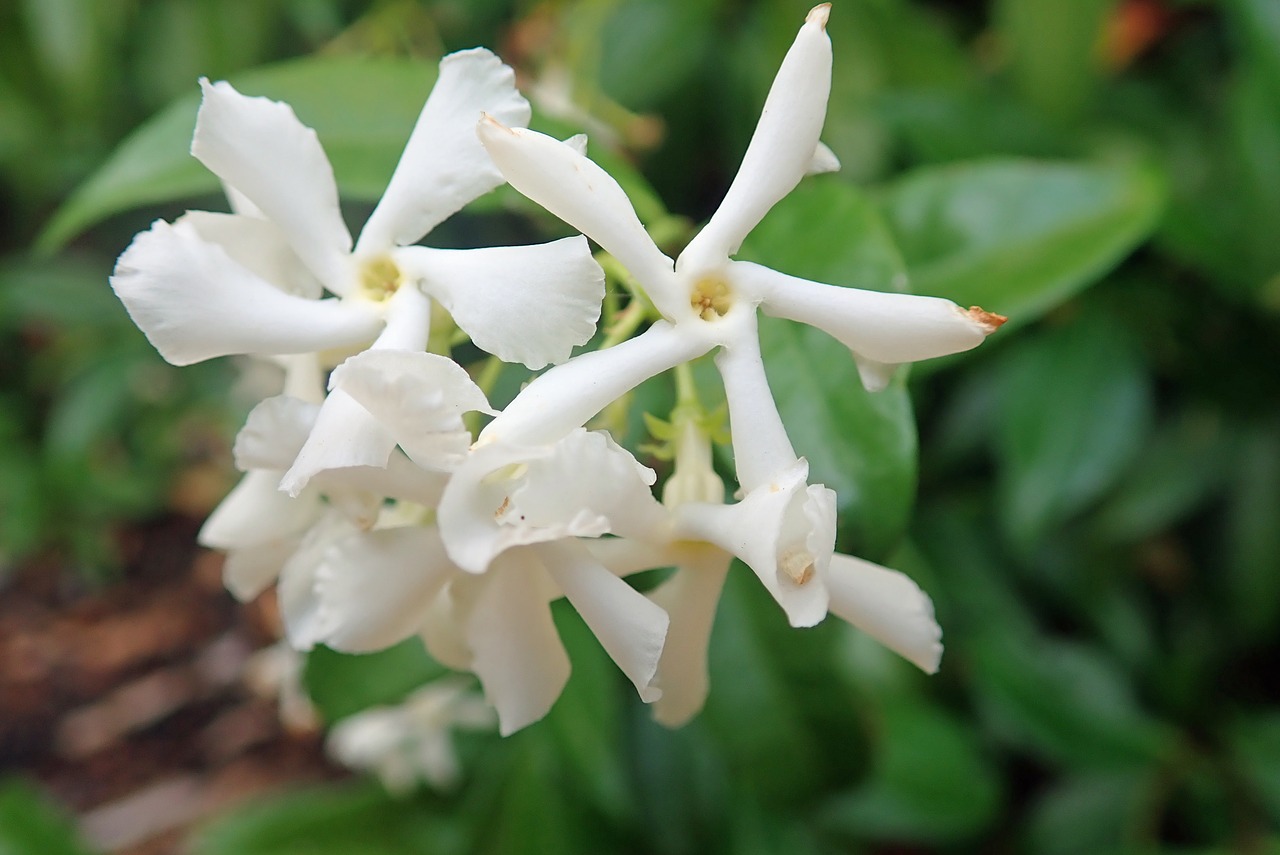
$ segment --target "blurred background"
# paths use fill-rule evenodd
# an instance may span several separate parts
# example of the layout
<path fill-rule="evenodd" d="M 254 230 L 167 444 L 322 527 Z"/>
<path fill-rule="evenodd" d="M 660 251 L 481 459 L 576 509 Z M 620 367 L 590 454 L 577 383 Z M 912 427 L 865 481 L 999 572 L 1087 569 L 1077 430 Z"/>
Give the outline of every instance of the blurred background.
<path fill-rule="evenodd" d="M 838 344 L 780 323 L 765 330 L 769 373 L 794 442 L 841 499 L 841 549 L 904 569 L 933 596 L 947 646 L 940 674 L 928 679 L 836 620 L 796 632 L 744 571 L 731 574 L 711 645 L 711 698 L 703 714 L 678 732 L 658 727 L 570 610 L 558 615 L 576 671 L 549 718 L 505 740 L 483 730 L 457 733 L 461 775 L 451 786 L 386 787 L 326 759 L 321 726 L 402 698 L 441 672 L 415 641 L 373 656 L 259 654 L 279 632 L 270 597 L 239 606 L 221 588 L 219 557 L 194 546 L 198 525 L 235 480 L 229 444 L 255 398 L 253 378 L 226 360 L 176 370 L 158 358 L 108 289 L 110 269 L 135 232 L 189 208 L 226 209 L 215 182 L 187 153 L 202 75 L 290 102 L 326 145 L 355 224 L 379 197 L 444 52 L 485 44 L 516 68 L 540 128 L 591 135 L 593 155 L 620 178 L 649 228 L 674 250 L 715 208 L 745 148 L 773 74 L 808 7 L 792 0 L 583 0 L 576 2 L 277 0 L 4 0 L 0 13 L 0 850 L 9 853 L 711 853 L 1280 853 L 1280 3 L 1275 0 L 837 0 L 830 19 L 836 74 L 824 139 L 844 164 L 840 174 L 809 179 L 759 226 L 742 253 L 796 275 L 873 288 L 907 287 L 1011 316 L 1010 323 L 977 352 L 927 365 L 870 398 Z M 564 226 L 502 189 L 432 234 L 435 246 L 495 245 L 564 234 Z M 628 422 L 665 390 L 640 390 Z"/>

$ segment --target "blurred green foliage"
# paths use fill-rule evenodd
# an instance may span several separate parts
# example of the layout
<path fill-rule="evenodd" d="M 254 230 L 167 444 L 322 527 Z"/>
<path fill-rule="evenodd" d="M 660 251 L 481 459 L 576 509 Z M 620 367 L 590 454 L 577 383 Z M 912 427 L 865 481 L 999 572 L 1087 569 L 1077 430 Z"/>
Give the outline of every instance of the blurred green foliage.
<path fill-rule="evenodd" d="M 301 792 L 214 823 L 195 845 L 201 855 L 352 852 L 789 852 L 1267 853 L 1280 846 L 1280 412 L 1280 4 L 1270 0 L 838 0 L 830 18 L 837 66 L 825 139 L 844 163 L 840 175 L 810 179 L 754 232 L 742 254 L 797 275 L 866 288 L 909 288 L 1011 315 L 1010 325 L 972 355 L 919 366 L 876 397 L 863 394 L 848 356 L 821 335 L 780 322 L 764 327 L 769 373 L 797 447 L 842 500 L 841 547 L 900 566 L 933 596 L 948 644 L 941 673 L 930 680 L 837 621 L 797 633 L 744 573 L 731 574 L 712 641 L 712 697 L 700 718 L 676 733 L 656 727 L 570 609 L 557 612 L 575 667 L 567 690 L 547 720 L 505 740 L 469 735 L 461 742 L 469 777 L 459 792 L 397 800 L 365 783 Z M 590 131 L 593 155 L 615 172 L 663 243 L 711 213 L 745 147 L 776 64 L 805 12 L 805 3 L 714 0 L 362 3 L 339 0 L 22 0 L 0 10 L 1 339 L 0 556 L 11 567 L 52 552 L 73 569 L 94 564 L 121 524 L 172 509 L 174 483 L 199 460 L 220 459 L 237 420 L 220 366 L 176 372 L 157 358 L 106 290 L 113 258 L 149 219 L 210 202 L 217 185 L 186 155 L 200 74 L 289 100 L 321 133 L 348 201 L 367 204 L 379 194 L 442 52 L 486 43 L 518 67 L 541 126 Z M 438 670 L 414 643 L 368 658 L 316 652 L 306 678 L 330 719 L 401 697 Z M 462 229 L 508 229 L 513 215 L 550 234 L 564 227 L 501 190 Z M 532 83 L 562 87 L 584 113 L 555 116 Z M 8 837 L 0 851 L 38 851 Z M 670 400 L 649 387 L 636 400 Z"/>

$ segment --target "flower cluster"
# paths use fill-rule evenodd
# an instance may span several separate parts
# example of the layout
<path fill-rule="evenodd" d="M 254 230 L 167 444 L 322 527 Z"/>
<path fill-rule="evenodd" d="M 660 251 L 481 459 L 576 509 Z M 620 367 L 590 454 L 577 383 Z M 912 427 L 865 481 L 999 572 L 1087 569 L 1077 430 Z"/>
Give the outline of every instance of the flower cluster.
<path fill-rule="evenodd" d="M 834 551 L 837 502 L 792 448 L 766 381 L 756 329 L 758 312 L 816 326 L 846 344 L 868 389 L 883 387 L 896 365 L 975 348 L 1004 318 L 941 299 L 829 286 L 732 259 L 748 232 L 808 173 L 839 168 L 819 139 L 831 82 L 826 3 L 811 10 L 777 74 L 743 163 L 720 208 L 673 262 L 652 242 L 618 183 L 586 156 L 582 138 L 561 141 L 526 129 L 531 113 L 508 68 L 483 48 L 448 55 L 385 193 L 354 243 L 340 214 L 335 179 L 316 136 L 285 105 L 206 82 L 191 152 L 223 181 L 235 213 L 192 212 L 140 234 L 119 260 L 111 284 L 135 321 L 167 361 L 180 365 L 234 353 L 270 360 L 284 370 L 284 392 L 257 405 L 234 443 L 236 466 L 246 474 L 202 529 L 202 543 L 226 551 L 226 586 L 247 599 L 276 582 L 288 640 L 295 647 L 372 652 L 417 635 L 440 663 L 477 675 L 505 735 L 543 717 L 558 697 L 571 668 L 549 605 L 567 598 L 661 722 L 678 726 L 700 710 L 707 692 L 706 651 L 719 593 L 735 558 L 751 569 L 794 626 L 813 626 L 833 611 L 928 672 L 936 669 L 942 649 L 929 598 L 902 574 Z M 536 246 L 443 251 L 418 244 L 434 226 L 504 181 L 584 234 Z M 680 401 L 661 427 L 675 464 L 658 499 L 655 473 L 589 421 L 646 379 L 675 371 Z M 635 306 L 652 309 L 651 323 L 635 338 L 570 356 L 595 334 L 605 281 L 585 237 L 602 247 L 638 284 Z M 712 353 L 725 390 L 737 488 L 729 503 L 710 453 L 716 426 L 690 389 L 688 362 Z M 463 339 L 502 361 L 547 369 L 497 413 L 474 378 L 449 355 Z M 675 568 L 659 586 L 642 594 L 624 578 L 650 568 Z M 491 416 L 477 436 L 468 427 Z"/>

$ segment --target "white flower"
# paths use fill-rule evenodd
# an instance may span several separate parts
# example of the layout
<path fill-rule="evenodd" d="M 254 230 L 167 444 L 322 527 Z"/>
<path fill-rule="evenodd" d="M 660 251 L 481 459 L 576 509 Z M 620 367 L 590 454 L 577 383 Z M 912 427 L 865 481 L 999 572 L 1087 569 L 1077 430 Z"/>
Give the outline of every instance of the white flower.
<path fill-rule="evenodd" d="M 593 556 L 620 577 L 653 568 L 674 567 L 675 572 L 647 596 L 669 614 L 670 627 L 652 685 L 663 693 L 654 705 L 654 718 L 672 728 L 684 724 L 702 708 L 708 691 L 707 650 L 720 593 L 734 556 L 746 562 L 785 609 L 794 625 L 808 625 L 822 619 L 829 610 L 931 674 L 937 669 L 942 649 L 930 598 L 905 575 L 854 557 L 833 553 L 834 511 L 830 490 L 804 485 L 805 463 L 798 461 L 782 482 L 752 491 L 739 504 L 723 505 L 723 491 L 711 464 L 709 436 L 686 420 L 676 444 L 675 468 L 663 496 L 670 513 L 666 525 L 652 527 L 646 536 L 589 542 Z"/>
<path fill-rule="evenodd" d="M 381 348 L 420 350 L 427 337 L 429 300 L 396 298 L 400 292 L 418 290 L 440 302 L 481 348 L 535 368 L 564 359 L 593 333 L 602 294 L 602 276 L 581 237 L 536 246 L 452 251 L 411 246 L 440 222 L 503 181 L 475 137 L 474 123 L 483 110 L 519 126 L 528 122 L 529 106 L 514 88 L 512 71 L 485 49 L 450 54 L 441 61 L 440 73 L 387 189 L 354 245 L 340 212 L 334 175 L 313 130 L 301 124 L 286 104 L 240 94 L 228 84 L 202 81 L 203 95 L 191 152 L 222 180 L 243 214 L 190 214 L 171 226 L 160 221 L 138 236 L 119 260 L 111 283 L 137 324 L 167 360 L 179 366 L 230 353 L 281 354 L 366 346 L 382 333 Z M 320 286 L 337 297 L 319 300 Z"/>
<path fill-rule="evenodd" d="M 1003 319 L 977 309 L 965 311 L 948 300 L 830 286 L 791 277 L 754 264 L 730 260 L 749 231 L 815 165 L 831 167 L 818 142 L 830 86 L 831 48 L 825 29 L 828 5 L 815 6 L 782 63 L 739 171 L 718 211 L 673 263 L 649 238 L 620 186 L 593 162 L 559 141 L 531 131 L 505 127 L 496 117 L 485 117 L 478 131 L 487 150 L 512 186 L 594 239 L 633 274 L 664 318 L 642 335 L 611 349 L 583 355 L 538 377 L 487 430 L 480 440 L 546 441 L 578 425 L 646 378 L 718 347 L 725 353 L 755 347 L 755 310 L 812 324 L 834 335 L 850 348 L 868 387 L 884 386 L 894 365 L 975 348 Z M 753 397 L 736 401 L 729 390 L 740 484 L 748 491 L 790 464 L 789 449 L 775 417 L 766 415 L 768 435 L 756 442 L 752 415 L 774 407 L 765 385 L 743 385 Z"/>
<path fill-rule="evenodd" d="M 325 744 L 331 756 L 346 766 L 375 773 L 390 793 L 406 795 L 421 781 L 438 790 L 447 790 L 458 783 L 461 770 L 452 742 L 453 728 L 490 729 L 494 724 L 494 713 L 472 689 L 467 678 L 446 678 L 435 680 L 413 693 L 398 705 L 369 708 L 342 720 L 333 727 Z"/>

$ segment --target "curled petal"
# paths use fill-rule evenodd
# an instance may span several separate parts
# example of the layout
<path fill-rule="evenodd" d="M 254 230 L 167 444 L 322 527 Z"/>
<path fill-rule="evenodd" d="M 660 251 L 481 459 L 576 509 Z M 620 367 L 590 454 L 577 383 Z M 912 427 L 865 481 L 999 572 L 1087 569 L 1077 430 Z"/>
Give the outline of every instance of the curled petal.
<path fill-rule="evenodd" d="M 649 594 L 650 598 L 670 615 L 670 626 L 654 683 L 663 694 L 654 706 L 654 719 L 668 727 L 681 727 L 701 710 L 708 692 L 708 647 L 719 597 L 730 566 L 730 558 L 727 553 L 709 550 L 700 555 L 685 558 L 674 575 Z"/>
<path fill-rule="evenodd" d="M 625 193 L 615 180 L 596 164 L 569 145 L 537 132 L 507 127 L 490 116 L 478 125 L 479 137 L 500 170 L 513 187 L 593 240 L 615 257 L 640 283 L 660 310 L 679 300 L 671 260 L 660 251 L 646 232 Z"/>
<path fill-rule="evenodd" d="M 666 637 L 669 620 L 666 612 L 594 560 L 580 544 L 565 541 L 540 545 L 536 548 L 548 571 L 616 664 L 632 682 L 643 701 L 652 703 L 663 695 L 653 684 Z"/>
<path fill-rule="evenodd" d="M 294 500 L 278 490 L 279 471 L 250 470 L 214 510 L 201 529 L 197 540 L 201 545 L 217 549 L 230 550 L 263 545 L 301 532 L 311 525 L 320 514 L 319 498 L 314 495 L 303 495 Z"/>
<path fill-rule="evenodd" d="M 506 736 L 544 717 L 561 693 L 570 673 L 570 663 L 554 624 L 544 589 L 546 574 L 542 566 L 522 564 L 520 554 L 512 554 L 497 564 L 491 577 L 487 577 L 471 608 L 467 622 L 466 637 L 472 653 L 472 669 L 480 680 L 486 697 L 498 712 L 500 733 Z"/>
<path fill-rule="evenodd" d="M 349 516 L 362 528 L 369 528 L 376 519 L 384 497 L 407 501 L 430 508 L 438 505 L 448 478 L 447 474 L 423 470 L 417 466 L 402 453 L 397 450 L 392 452 L 385 466 L 357 466 L 324 470 L 315 475 L 311 482 L 314 488 L 327 496 L 333 504 L 344 505 L 355 512 Z"/>
<path fill-rule="evenodd" d="M 348 394 L 338 388 L 330 393 L 320 408 L 318 416 L 309 436 L 292 465 L 280 482 L 280 489 L 296 497 L 317 473 L 325 470 L 355 467 L 384 468 L 396 444 L 395 438 L 365 409 Z"/>
<path fill-rule="evenodd" d="M 315 586 L 317 576 L 332 545 L 353 533 L 357 530 L 337 512 L 330 511 L 308 530 L 298 547 L 281 569 L 277 595 L 286 638 L 295 650 L 309 650 L 322 640 L 321 605 Z"/>
<path fill-rule="evenodd" d="M 431 604 L 451 575 L 457 572 L 444 553 L 438 532 L 434 527 L 410 526 L 355 533 L 332 544 L 315 576 L 315 595 L 318 602 L 314 633 L 315 639 L 337 650 L 358 653 L 385 649 L 419 632 Z"/>
<path fill-rule="evenodd" d="M 734 262 L 730 268 L 734 281 L 761 301 L 761 308 L 769 315 L 786 318 L 817 327 L 838 339 L 869 367 L 864 370 L 864 380 L 886 375 L 886 367 L 960 352 L 974 348 L 1005 321 L 1002 317 L 975 308 L 966 311 L 949 300 L 933 297 L 890 293 L 826 285 L 786 275 L 749 262 Z"/>
<path fill-rule="evenodd" d="M 255 598 L 275 582 L 283 568 L 297 550 L 303 539 L 300 534 L 252 546 L 230 550 L 226 555 L 223 566 L 223 582 L 228 591 L 241 602 L 247 602 Z"/>
<path fill-rule="evenodd" d="M 188 211 L 173 224 L 178 228 L 191 228 L 201 239 L 221 246 L 233 260 L 262 279 L 288 293 L 312 299 L 321 298 L 323 286 L 301 262 L 278 228 L 268 220 L 255 216 L 198 211 Z"/>
<path fill-rule="evenodd" d="M 825 174 L 839 171 L 841 165 L 835 153 L 827 146 L 819 141 L 814 151 L 806 171 L 807 175 Z"/>
<path fill-rule="evenodd" d="M 202 78 L 203 98 L 190 151 L 212 172 L 251 201 L 279 230 L 302 261 L 328 289 L 343 296 L 351 284 L 350 250 L 351 238 L 340 213 L 337 189 L 332 170 L 314 131 L 301 123 L 287 104 L 260 97 L 243 96 L 226 82 L 210 83 Z"/>
<path fill-rule="evenodd" d="M 442 250 L 410 246 L 395 252 L 396 262 L 407 275 L 419 280 L 424 291 L 439 301 L 478 347 L 508 362 L 519 362 L 534 370 L 568 359 L 573 347 L 587 342 L 594 333 L 604 295 L 604 272 L 592 257 L 586 239 L 579 236 L 539 245 L 458 250 Z"/>
<path fill-rule="evenodd" d="M 678 264 L 682 270 L 698 270 L 713 267 L 737 252 L 745 237 L 774 205 L 797 185 L 814 160 L 824 120 L 831 81 L 832 46 L 825 31 L 826 15 L 815 9 L 809 16 L 782 62 L 768 95 L 757 127 L 735 178 L 717 212 L 681 254 Z"/>
<path fill-rule="evenodd" d="M 830 594 L 830 611 L 871 636 L 927 673 L 936 673 L 942 655 L 941 630 L 935 619 L 932 601 L 910 578 L 899 572 L 847 555 L 835 554 L 828 569 L 827 583 Z"/>
<path fill-rule="evenodd" d="M 538 376 L 482 431 L 479 442 L 484 444 L 492 442 L 540 444 L 554 442 L 585 423 L 609 404 L 648 378 L 706 353 L 715 343 L 661 321 L 653 325 L 641 335 L 605 350 L 584 352 Z"/>
<path fill-rule="evenodd" d="M 437 225 L 470 202 L 503 183 L 503 179 L 475 135 L 475 126 L 484 112 L 508 125 L 524 127 L 530 119 L 530 104 L 516 91 L 513 71 L 487 49 L 477 48 L 449 54 L 441 60 L 439 74 L 383 197 L 363 229 L 358 242 L 358 253 L 375 253 L 417 242 Z"/>
<path fill-rule="evenodd" d="M 237 435 L 233 447 L 233 454 L 237 468 L 243 471 L 264 470 L 285 471 L 291 466 L 305 443 L 320 411 L 320 405 L 288 396 L 281 395 L 263 400 L 251 410 L 245 424 Z"/>
<path fill-rule="evenodd" d="M 791 469 L 779 474 L 770 482 L 752 490 L 735 505 L 687 504 L 676 509 L 676 534 L 680 538 L 709 542 L 740 558 L 750 567 L 786 613 L 792 626 L 811 626 L 821 621 L 827 612 L 828 600 L 824 577 L 835 546 L 835 494 L 821 485 L 806 485 L 807 463 L 801 458 Z"/>
<path fill-rule="evenodd" d="M 462 414 L 469 411 L 493 413 L 484 394 L 461 366 L 447 358 L 434 354 L 393 350 L 370 350 L 352 357 L 336 368 L 330 377 L 330 388 L 340 390 L 351 396 L 385 428 L 413 461 L 424 468 L 445 471 L 456 467 L 465 457 L 472 438 L 463 424 Z"/>
<path fill-rule="evenodd" d="M 313 300 L 288 294 L 239 265 L 220 246 L 203 241 L 192 228 L 172 226 L 157 220 L 150 230 L 139 234 L 118 260 L 110 283 L 132 318 L 164 358 L 175 365 L 186 365 L 223 355 L 238 354 L 266 355 L 307 352 L 367 343 L 376 336 L 383 323 L 374 311 L 364 306 L 332 300 Z"/>
<path fill-rule="evenodd" d="M 475 450 L 451 478 L 437 510 L 448 554 L 460 567 L 474 573 L 483 573 L 496 556 L 515 546 L 552 541 L 568 537 L 596 537 L 612 531 L 619 533 L 651 525 L 664 514 L 649 490 L 655 475 L 604 434 L 579 429 L 554 445 L 527 447 L 496 443 Z"/>

